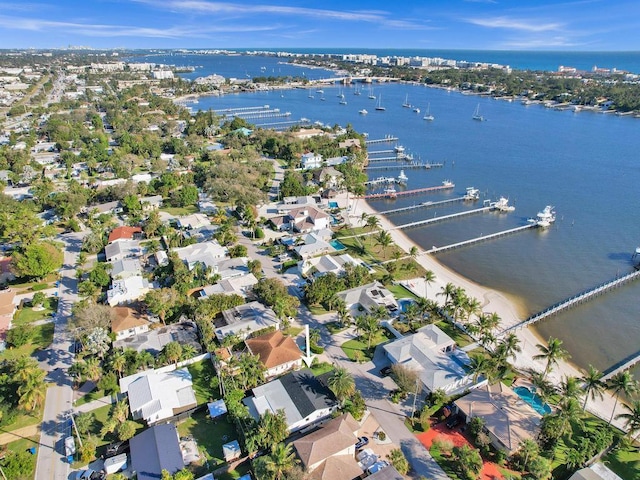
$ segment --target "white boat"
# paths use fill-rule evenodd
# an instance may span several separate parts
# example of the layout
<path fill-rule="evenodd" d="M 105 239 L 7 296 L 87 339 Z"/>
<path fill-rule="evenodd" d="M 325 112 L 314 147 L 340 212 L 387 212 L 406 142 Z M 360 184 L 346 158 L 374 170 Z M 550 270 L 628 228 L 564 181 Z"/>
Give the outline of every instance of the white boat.
<path fill-rule="evenodd" d="M 385 111 L 386 109 L 386 108 L 382 106 L 381 101 L 381 95 L 379 95 L 378 100 L 378 102 L 375 108 L 375 110 L 380 111 Z"/>
<path fill-rule="evenodd" d="M 323 95 L 320 99 L 321 101 L 325 101 L 325 97 Z"/>
<path fill-rule="evenodd" d="M 480 192 L 479 189 L 472 187 L 467 187 L 466 189 L 465 200 L 478 200 L 480 196 Z"/>
<path fill-rule="evenodd" d="M 423 120 L 429 121 L 433 121 L 434 120 L 434 116 L 431 114 L 430 113 L 430 104 L 428 104 L 426 112 L 423 118 Z"/>
<path fill-rule="evenodd" d="M 447 188 L 456 186 L 454 184 L 454 183 L 449 180 L 444 180 L 442 183 L 443 187 L 447 187 Z"/>
<path fill-rule="evenodd" d="M 314 95 L 309 94 L 308 97 L 308 98 L 313 99 L 314 99 Z"/>
<path fill-rule="evenodd" d="M 360 89 L 356 84 L 356 87 L 354 91 L 354 95 L 361 95 Z"/>
<path fill-rule="evenodd" d="M 359 114 L 363 115 L 367 115 L 368 113 L 369 112 L 365 109 L 361 109 L 360 111 L 359 109 Z"/>
<path fill-rule="evenodd" d="M 402 107 L 406 108 L 410 108 L 411 106 L 411 105 L 408 101 L 408 93 L 405 98 L 405 102 L 402 105 Z"/>
<path fill-rule="evenodd" d="M 420 109 L 417 107 L 416 106 L 413 110 L 414 113 L 420 113 Z"/>
<path fill-rule="evenodd" d="M 406 185 L 408 181 L 408 178 L 405 173 L 404 170 L 401 170 L 396 180 L 397 183 L 401 185 Z"/>
<path fill-rule="evenodd" d="M 373 93 L 373 89 L 370 85 L 369 91 L 369 95 L 368 98 L 371 99 L 375 100 L 376 98 L 376 97 Z"/>
<path fill-rule="evenodd" d="M 319 89 L 315 91 L 317 92 L 315 93 L 318 93 L 322 94 L 325 92 L 321 89 Z"/>
<path fill-rule="evenodd" d="M 342 105 L 347 105 L 347 104 L 346 100 L 343 99 L 339 101 L 339 104 Z"/>
<path fill-rule="evenodd" d="M 384 195 L 390 198 L 395 198 L 397 193 L 396 189 L 392 187 L 391 187 L 384 189 Z"/>
<path fill-rule="evenodd" d="M 394 148 L 395 153 L 397 154 L 404 153 L 405 151 L 405 147 L 401 145 L 396 145 Z"/>
<path fill-rule="evenodd" d="M 480 114 L 480 104 L 478 104 L 476 108 L 472 117 L 473 120 L 480 121 L 484 121 L 484 117 Z"/>
<path fill-rule="evenodd" d="M 552 206 L 547 205 L 542 211 L 538 213 L 536 219 L 529 219 L 530 222 L 535 224 L 540 227 L 545 228 L 549 227 L 556 220 L 556 216 Z"/>
<path fill-rule="evenodd" d="M 500 212 L 510 212 L 515 210 L 515 206 L 509 205 L 509 200 L 508 199 L 504 197 L 500 197 L 499 200 L 493 203 L 492 206 L 494 209 Z"/>

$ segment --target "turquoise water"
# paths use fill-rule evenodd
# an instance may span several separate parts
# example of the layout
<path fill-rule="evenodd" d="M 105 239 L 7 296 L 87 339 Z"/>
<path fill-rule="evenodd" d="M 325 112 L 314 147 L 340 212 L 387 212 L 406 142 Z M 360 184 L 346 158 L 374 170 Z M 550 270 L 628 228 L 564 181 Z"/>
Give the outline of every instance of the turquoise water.
<path fill-rule="evenodd" d="M 544 402 L 537 394 L 533 393 L 526 387 L 519 386 L 514 388 L 514 392 L 522 399 L 531 406 L 539 414 L 543 415 L 551 413 L 551 409 L 549 405 Z"/>
<path fill-rule="evenodd" d="M 328 243 L 337 251 L 341 251 L 346 249 L 346 248 L 340 241 L 333 239 L 335 240 L 332 240 Z"/>

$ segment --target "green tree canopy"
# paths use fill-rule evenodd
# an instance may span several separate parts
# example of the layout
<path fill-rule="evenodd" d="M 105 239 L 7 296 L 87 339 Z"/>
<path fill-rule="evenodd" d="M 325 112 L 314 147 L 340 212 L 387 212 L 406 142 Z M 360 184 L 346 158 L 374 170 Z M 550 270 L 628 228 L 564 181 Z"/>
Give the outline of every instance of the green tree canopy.
<path fill-rule="evenodd" d="M 63 261 L 63 254 L 60 249 L 51 243 L 43 242 L 35 242 L 25 246 L 22 251 L 14 253 L 13 258 L 13 267 L 16 274 L 21 277 L 30 277 L 40 279 L 57 270 L 62 267 Z"/>

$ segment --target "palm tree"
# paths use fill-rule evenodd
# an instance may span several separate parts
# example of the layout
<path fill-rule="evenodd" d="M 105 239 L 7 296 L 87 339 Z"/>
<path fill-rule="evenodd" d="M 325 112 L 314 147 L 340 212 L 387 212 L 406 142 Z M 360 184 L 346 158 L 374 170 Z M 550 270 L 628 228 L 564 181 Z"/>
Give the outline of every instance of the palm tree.
<path fill-rule="evenodd" d="M 337 317 L 341 326 L 345 327 L 344 326 L 350 323 L 351 319 L 350 313 L 346 306 L 346 303 L 341 299 L 336 303 L 336 307 Z"/>
<path fill-rule="evenodd" d="M 345 400 L 353 395 L 356 390 L 354 379 L 350 372 L 343 367 L 337 367 L 333 374 L 328 380 L 328 386 L 337 397 L 341 404 L 343 404 Z"/>
<path fill-rule="evenodd" d="M 420 314 L 419 306 L 413 302 L 406 306 L 405 311 L 402 313 L 407 322 L 410 330 L 414 330 L 413 324 Z"/>
<path fill-rule="evenodd" d="M 359 318 L 360 322 L 359 326 L 362 331 L 367 335 L 368 345 L 368 349 L 372 348 L 371 347 L 371 342 L 373 338 L 378 332 L 381 328 L 376 317 L 369 315 L 364 315 Z"/>
<path fill-rule="evenodd" d="M 569 353 L 562 346 L 563 342 L 556 338 L 550 337 L 548 341 L 548 345 L 546 346 L 542 344 L 536 344 L 541 353 L 532 357 L 536 360 L 546 360 L 546 364 L 543 375 L 545 379 L 552 369 L 559 361 L 570 358 Z"/>
<path fill-rule="evenodd" d="M 181 359 L 183 360 L 187 360 L 192 358 L 197 354 L 197 350 L 196 349 L 193 345 L 187 343 L 182 345 L 182 354 Z"/>
<path fill-rule="evenodd" d="M 162 353 L 167 362 L 172 363 L 177 363 L 182 356 L 182 345 L 175 341 L 173 341 L 166 344 L 163 349 Z"/>
<path fill-rule="evenodd" d="M 582 391 L 579 381 L 578 377 L 568 376 L 564 376 L 558 388 L 558 391 L 562 397 L 567 398 L 572 398 L 577 399 Z"/>
<path fill-rule="evenodd" d="M 567 433 L 571 428 L 572 423 L 579 422 L 582 415 L 582 410 L 578 402 L 575 398 L 568 397 L 562 399 L 562 401 L 558 404 L 555 415 L 559 421 L 559 425 L 560 435 Z"/>
<path fill-rule="evenodd" d="M 32 411 L 36 409 L 45 401 L 47 386 L 45 382 L 45 371 L 38 369 L 29 370 L 28 378 L 19 385 L 17 392 L 20 396 L 17 404 L 26 411 Z"/>
<path fill-rule="evenodd" d="M 590 396 L 593 401 L 598 396 L 601 400 L 606 389 L 606 385 L 602 380 L 603 374 L 591 365 L 589 365 L 589 369 L 585 375 L 581 377 L 585 394 L 583 406 L 583 410 L 586 410 L 587 402 Z"/>
<path fill-rule="evenodd" d="M 430 270 L 427 270 L 423 276 L 423 279 L 425 283 L 425 298 L 429 297 L 428 296 L 428 287 L 434 282 L 436 277 L 434 272 Z"/>
<path fill-rule="evenodd" d="M 117 349 L 113 351 L 111 359 L 111 365 L 118 375 L 120 379 L 127 363 L 127 359 L 123 350 Z"/>
<path fill-rule="evenodd" d="M 93 356 L 86 360 L 85 367 L 85 373 L 87 378 L 95 382 L 101 378 L 103 371 L 101 366 L 100 361 L 97 357 Z"/>
<path fill-rule="evenodd" d="M 240 355 L 238 359 L 239 376 L 244 390 L 254 387 L 263 381 L 265 372 L 265 368 L 259 357 L 247 352 Z"/>
<path fill-rule="evenodd" d="M 484 376 L 488 379 L 493 379 L 495 373 L 495 365 L 490 357 L 482 355 L 475 355 L 470 357 L 470 361 L 469 367 L 472 375 L 473 382 L 476 383 L 480 376 Z"/>
<path fill-rule="evenodd" d="M 298 463 L 298 460 L 292 450 L 291 444 L 279 443 L 272 447 L 271 453 L 265 458 L 265 466 L 268 471 L 273 474 L 275 480 L 281 480 L 286 473 Z"/>
<path fill-rule="evenodd" d="M 616 419 L 624 419 L 626 428 L 628 429 L 628 435 L 632 437 L 635 432 L 640 431 L 640 400 L 634 400 L 630 406 L 625 404 L 624 407 L 627 411 L 626 413 L 623 413 L 616 416 Z"/>
<path fill-rule="evenodd" d="M 447 307 L 449 303 L 449 299 L 454 296 L 456 291 L 456 287 L 453 283 L 449 282 L 445 286 L 441 287 L 441 291 L 436 294 L 438 296 L 443 295 L 445 298 L 444 305 L 442 306 Z"/>
<path fill-rule="evenodd" d="M 516 334 L 511 332 L 504 337 L 497 347 L 495 353 L 501 360 L 505 361 L 511 358 L 515 360 L 516 354 L 521 352 L 520 341 Z"/>
<path fill-rule="evenodd" d="M 381 230 L 375 237 L 376 244 L 383 248 L 383 257 L 386 258 L 386 251 L 393 241 L 391 235 L 387 231 Z"/>
<path fill-rule="evenodd" d="M 613 420 L 618 401 L 618 397 L 620 394 L 624 394 L 628 396 L 638 391 L 638 382 L 634 379 L 632 374 L 625 370 L 612 377 L 607 383 L 607 388 L 613 390 L 615 401 L 611 417 L 609 423 L 610 425 Z"/>
<path fill-rule="evenodd" d="M 476 298 L 468 298 L 466 302 L 463 306 L 463 309 L 467 322 L 469 321 L 472 315 L 477 315 L 481 310 L 481 305 L 480 301 Z"/>
<path fill-rule="evenodd" d="M 372 230 L 376 229 L 380 227 L 380 220 L 377 216 L 373 215 L 368 215 L 366 221 L 366 227 Z"/>
<path fill-rule="evenodd" d="M 414 260 L 418 255 L 419 251 L 417 247 L 418 246 L 413 245 L 410 249 L 409 254 L 410 258 Z"/>

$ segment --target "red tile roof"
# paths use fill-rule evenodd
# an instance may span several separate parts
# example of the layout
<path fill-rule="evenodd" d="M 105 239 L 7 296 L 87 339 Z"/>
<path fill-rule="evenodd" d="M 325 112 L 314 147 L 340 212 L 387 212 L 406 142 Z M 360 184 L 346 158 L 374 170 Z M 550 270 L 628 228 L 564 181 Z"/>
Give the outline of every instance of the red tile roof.
<path fill-rule="evenodd" d="M 121 226 L 112 230 L 108 238 L 108 243 L 121 239 L 132 239 L 135 233 L 142 233 L 142 227 Z"/>
<path fill-rule="evenodd" d="M 291 337 L 285 336 L 278 330 L 274 332 L 246 340 L 245 343 L 252 354 L 259 356 L 261 361 L 267 369 L 290 362 L 301 359 L 302 353 Z"/>

